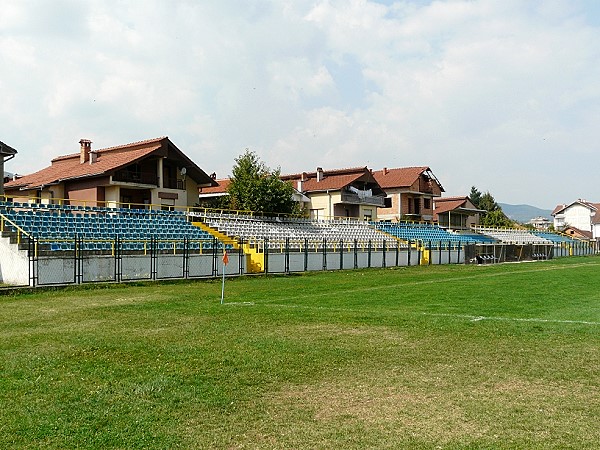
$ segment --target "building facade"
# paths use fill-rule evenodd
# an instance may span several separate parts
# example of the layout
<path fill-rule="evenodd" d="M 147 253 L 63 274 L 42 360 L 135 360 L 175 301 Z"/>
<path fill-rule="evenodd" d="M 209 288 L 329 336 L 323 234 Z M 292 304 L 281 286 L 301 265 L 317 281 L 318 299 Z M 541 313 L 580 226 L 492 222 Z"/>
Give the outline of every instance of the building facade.
<path fill-rule="evenodd" d="M 486 211 L 475 207 L 468 197 L 463 197 L 443 197 L 434 199 L 434 219 L 440 227 L 459 230 L 468 230 L 473 226 L 479 224 L 480 215 Z"/>
<path fill-rule="evenodd" d="M 373 172 L 373 176 L 387 195 L 384 205 L 378 208 L 378 219 L 395 222 L 400 221 L 423 221 L 430 222 L 434 220 L 434 199 L 441 196 L 444 189 L 429 167 L 423 166 L 390 169 L 386 168 L 382 170 Z"/>
<path fill-rule="evenodd" d="M 593 239 L 598 239 L 600 236 L 600 213 L 597 212 L 600 210 L 600 203 L 594 203 L 579 199 L 569 204 L 562 204 L 557 206 L 552 213 L 554 220 L 554 229 L 562 231 L 567 230 L 571 236 L 580 235 L 587 238 L 589 235 Z"/>
<path fill-rule="evenodd" d="M 140 208 L 154 205 L 166 208 L 193 206 L 197 202 L 199 186 L 211 186 L 216 183 L 167 138 L 163 137 L 99 150 L 93 150 L 91 141 L 84 139 L 80 140 L 80 152 L 54 158 L 51 165 L 37 172 L 12 180 L 5 185 L 5 195 L 14 201 L 23 202 L 60 203 L 75 205 Z"/>

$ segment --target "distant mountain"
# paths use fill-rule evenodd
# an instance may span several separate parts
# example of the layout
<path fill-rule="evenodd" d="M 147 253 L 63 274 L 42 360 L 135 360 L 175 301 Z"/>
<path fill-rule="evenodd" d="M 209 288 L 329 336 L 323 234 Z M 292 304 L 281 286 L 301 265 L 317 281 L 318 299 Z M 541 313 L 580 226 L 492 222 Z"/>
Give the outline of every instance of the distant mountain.
<path fill-rule="evenodd" d="M 522 223 L 525 223 L 534 218 L 539 217 L 544 217 L 553 220 L 553 217 L 551 216 L 552 210 L 541 209 L 530 205 L 514 205 L 502 203 L 497 203 L 502 209 L 505 214 L 512 220 Z"/>

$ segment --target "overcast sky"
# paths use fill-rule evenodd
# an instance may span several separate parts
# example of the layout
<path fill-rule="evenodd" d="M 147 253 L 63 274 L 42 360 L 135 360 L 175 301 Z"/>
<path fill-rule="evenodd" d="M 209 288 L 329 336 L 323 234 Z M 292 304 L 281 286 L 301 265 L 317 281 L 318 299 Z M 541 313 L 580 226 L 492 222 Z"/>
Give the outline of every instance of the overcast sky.
<path fill-rule="evenodd" d="M 102 148 L 165 135 L 207 172 L 228 177 L 236 157 L 249 147 L 269 166 L 286 173 L 367 165 L 376 170 L 386 167 L 429 166 L 449 195 L 467 195 L 472 185 L 506 203 L 526 203 L 545 208 L 582 198 L 599 202 L 598 182 L 600 119 L 600 3 L 595 0 L 370 1 L 364 0 L 139 0 L 0 0 L 0 139 L 20 152 L 5 168 L 25 175 L 48 165 L 53 157 L 78 151 L 80 138 L 92 139 L 94 148 Z"/>

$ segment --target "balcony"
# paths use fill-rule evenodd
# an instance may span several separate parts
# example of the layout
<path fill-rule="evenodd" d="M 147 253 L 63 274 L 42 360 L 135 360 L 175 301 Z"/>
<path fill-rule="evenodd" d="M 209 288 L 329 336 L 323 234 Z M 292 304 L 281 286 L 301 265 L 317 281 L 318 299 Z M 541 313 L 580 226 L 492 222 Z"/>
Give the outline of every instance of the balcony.
<path fill-rule="evenodd" d="M 141 184 L 151 185 L 158 186 L 158 177 L 156 173 L 148 172 L 136 172 L 124 170 L 120 170 L 115 172 L 112 177 L 112 180 L 118 182 L 123 182 Z"/>
<path fill-rule="evenodd" d="M 186 185 L 184 180 L 178 179 L 167 179 L 163 180 L 163 187 L 169 189 L 186 190 Z"/>
<path fill-rule="evenodd" d="M 381 207 L 384 207 L 384 203 L 385 197 L 361 195 L 351 192 L 342 192 L 341 197 L 341 203 L 358 204 L 363 204 Z"/>

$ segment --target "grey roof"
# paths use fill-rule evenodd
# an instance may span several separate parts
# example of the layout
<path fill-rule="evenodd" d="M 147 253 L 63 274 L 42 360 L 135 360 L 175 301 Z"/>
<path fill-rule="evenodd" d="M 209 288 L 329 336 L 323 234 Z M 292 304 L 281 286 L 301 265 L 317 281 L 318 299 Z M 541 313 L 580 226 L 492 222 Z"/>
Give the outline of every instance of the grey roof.
<path fill-rule="evenodd" d="M 17 154 L 17 152 L 15 149 L 0 141 L 0 154 L 3 155 L 7 155 L 11 156 Z"/>

